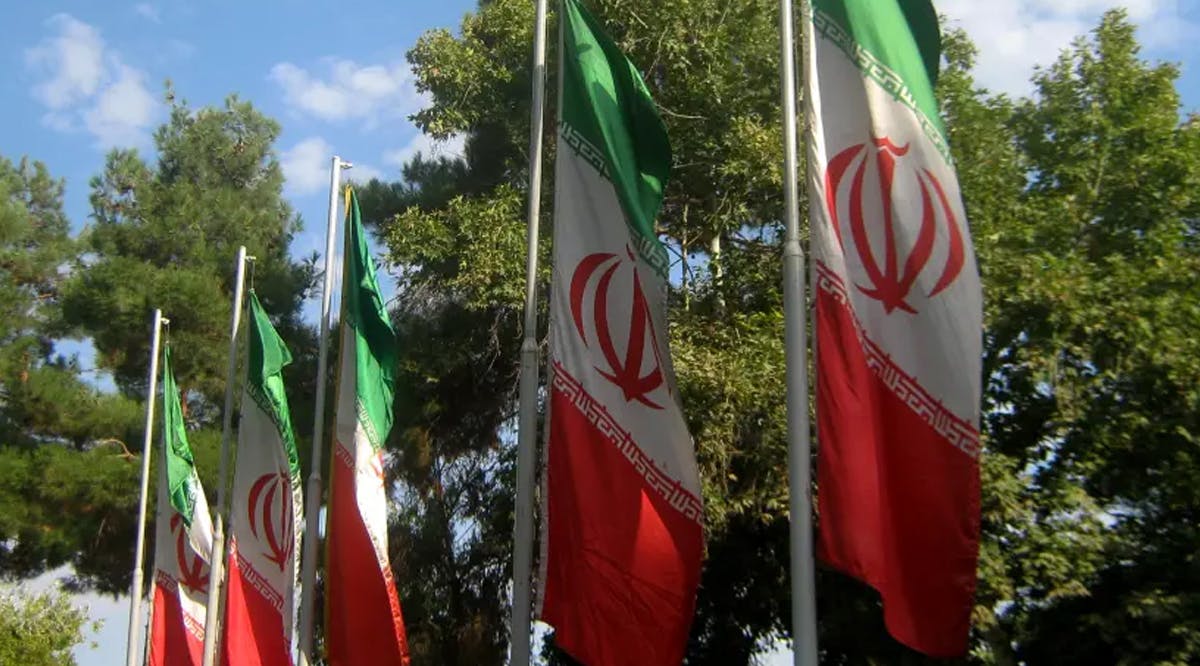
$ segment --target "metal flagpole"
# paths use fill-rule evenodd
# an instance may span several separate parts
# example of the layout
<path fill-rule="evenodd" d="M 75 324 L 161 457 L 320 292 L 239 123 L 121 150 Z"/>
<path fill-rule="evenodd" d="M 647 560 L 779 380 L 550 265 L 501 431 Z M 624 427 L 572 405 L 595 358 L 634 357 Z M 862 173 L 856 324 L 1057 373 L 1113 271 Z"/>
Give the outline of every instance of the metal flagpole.
<path fill-rule="evenodd" d="M 163 318 L 161 309 L 155 309 L 153 316 L 151 350 L 145 423 L 142 456 L 143 456 L 135 557 L 130 594 L 131 598 L 127 644 L 126 666 L 135 666 L 137 659 L 139 642 L 138 638 L 140 607 L 143 583 L 143 566 L 147 509 L 147 501 L 153 434 L 154 406 L 156 393 L 161 330 L 170 320 Z"/>
<path fill-rule="evenodd" d="M 800 241 L 797 181 L 797 160 L 794 20 L 791 0 L 780 0 L 782 102 L 785 144 L 784 189 L 786 230 L 783 251 L 787 413 L 789 484 L 791 596 L 792 600 L 793 654 L 795 666 L 817 666 L 816 602 L 811 512 L 810 441 L 807 359 L 805 260 Z"/>
<path fill-rule="evenodd" d="M 314 640 L 316 562 L 322 487 L 322 449 L 324 442 L 324 411 L 331 301 L 333 288 L 333 258 L 337 228 L 338 197 L 341 170 L 352 168 L 352 164 L 333 155 L 331 162 L 330 196 L 321 308 L 318 365 L 314 411 L 314 425 L 312 439 L 311 466 L 307 487 L 306 522 L 303 547 L 301 584 L 302 594 L 299 618 L 299 666 L 310 666 L 316 662 L 312 651 Z"/>
<path fill-rule="evenodd" d="M 512 607 L 510 617 L 511 650 L 509 663 L 513 666 L 528 666 L 530 662 L 531 642 L 531 600 L 533 535 L 534 521 L 533 516 L 537 431 L 537 399 L 539 358 L 537 338 L 537 272 L 545 86 L 545 55 L 547 0 L 537 0 L 534 39 L 527 218 L 527 244 L 526 287 L 520 373 L 517 474 L 514 533 Z"/>
<path fill-rule="evenodd" d="M 220 600 L 223 588 L 225 539 L 224 519 L 227 508 L 226 501 L 227 470 L 232 426 L 232 418 L 237 361 L 237 340 L 243 301 L 245 266 L 248 259 L 245 246 L 240 246 L 236 254 L 235 284 L 232 319 L 229 340 L 229 356 L 223 418 L 217 489 L 217 502 L 214 520 L 214 533 L 212 551 L 210 555 L 210 572 L 206 612 L 203 666 L 213 666 L 219 630 Z"/>

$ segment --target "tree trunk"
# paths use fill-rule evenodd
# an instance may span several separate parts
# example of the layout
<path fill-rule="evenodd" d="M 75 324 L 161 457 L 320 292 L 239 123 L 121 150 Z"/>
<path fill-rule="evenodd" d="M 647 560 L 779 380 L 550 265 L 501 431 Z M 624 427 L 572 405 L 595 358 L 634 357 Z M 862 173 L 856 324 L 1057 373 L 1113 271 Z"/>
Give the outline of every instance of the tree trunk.
<path fill-rule="evenodd" d="M 718 312 L 723 313 L 725 310 L 725 301 L 723 291 L 723 268 L 721 262 L 721 238 L 719 232 L 713 236 L 710 242 L 709 253 L 709 257 L 713 278 L 714 291 L 716 298 L 716 303 Z"/>

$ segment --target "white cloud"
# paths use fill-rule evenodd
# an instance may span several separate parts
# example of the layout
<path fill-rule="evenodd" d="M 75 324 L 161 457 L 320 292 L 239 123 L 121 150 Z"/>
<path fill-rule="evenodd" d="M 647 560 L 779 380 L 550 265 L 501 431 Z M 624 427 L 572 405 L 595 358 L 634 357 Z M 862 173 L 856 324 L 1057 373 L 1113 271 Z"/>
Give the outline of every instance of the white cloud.
<path fill-rule="evenodd" d="M 301 141 L 290 149 L 284 151 L 281 155 L 281 166 L 285 177 L 287 190 L 291 195 L 302 196 L 315 193 L 326 187 L 329 179 L 330 160 L 334 153 L 331 145 L 321 137 L 310 137 Z"/>
<path fill-rule="evenodd" d="M 151 3 L 140 3 L 134 6 L 134 11 L 140 16 L 154 23 L 161 23 L 161 15 L 159 9 Z"/>
<path fill-rule="evenodd" d="M 42 120 L 47 127 L 60 132 L 86 131 L 94 137 L 97 147 L 138 146 L 148 142 L 148 130 L 160 110 L 160 102 L 146 89 L 144 72 L 124 63 L 117 52 L 106 45 L 96 28 L 65 14 L 57 14 L 46 22 L 54 34 L 25 52 L 26 68 L 41 80 L 33 86 L 31 94 L 47 108 Z"/>
<path fill-rule="evenodd" d="M 48 72 L 49 76 L 34 87 L 33 94 L 36 99 L 52 110 L 62 109 L 94 94 L 105 77 L 104 51 L 106 46 L 95 28 L 66 14 L 57 14 L 46 23 L 52 28 L 57 30 L 57 35 L 44 40 L 37 46 L 26 51 L 25 58 L 28 67 Z"/>
<path fill-rule="evenodd" d="M 94 101 L 94 105 L 83 113 L 84 126 L 95 136 L 100 143 L 107 146 L 136 145 L 143 140 L 145 130 L 153 121 L 159 103 L 147 90 L 143 82 L 143 74 L 139 71 L 119 63 L 115 68 L 115 80 L 101 91 Z"/>
<path fill-rule="evenodd" d="M 386 152 L 383 157 L 384 162 L 397 168 L 401 168 L 419 152 L 426 158 L 447 157 L 462 157 L 464 153 L 464 137 L 460 135 L 453 135 L 445 141 L 439 141 L 419 131 L 405 146 Z"/>
<path fill-rule="evenodd" d="M 329 171 L 332 157 L 336 152 L 333 145 L 320 136 L 314 136 L 302 140 L 291 148 L 282 152 L 280 162 L 285 178 L 285 188 L 290 196 L 306 196 L 327 190 L 330 176 Z M 343 183 L 365 183 L 374 178 L 384 178 L 384 172 L 370 165 L 351 161 L 353 166 L 342 171 L 341 179 Z"/>
<path fill-rule="evenodd" d="M 976 76 L 980 84 L 996 91 L 1019 95 L 1029 94 L 1032 90 L 1030 79 L 1036 65 L 1049 66 L 1074 38 L 1092 31 L 1103 11 L 1117 7 L 1126 7 L 1130 18 L 1140 26 L 1139 37 L 1150 47 L 1168 47 L 1179 41 L 1187 32 L 1179 0 L 1010 0 L 1003 2 L 981 2 L 977 0 L 940 0 L 937 8 L 951 19 L 950 26 L 963 28 L 979 48 Z"/>
<path fill-rule="evenodd" d="M 360 65 L 350 60 L 327 59 L 324 65 L 329 74 L 325 77 L 312 74 L 307 70 L 289 62 L 279 63 L 272 68 L 269 77 L 283 89 L 285 102 L 297 112 L 329 121 L 365 120 L 369 128 L 382 117 L 406 116 L 418 108 L 422 98 L 416 91 L 410 69 L 404 63 L 385 65 Z"/>

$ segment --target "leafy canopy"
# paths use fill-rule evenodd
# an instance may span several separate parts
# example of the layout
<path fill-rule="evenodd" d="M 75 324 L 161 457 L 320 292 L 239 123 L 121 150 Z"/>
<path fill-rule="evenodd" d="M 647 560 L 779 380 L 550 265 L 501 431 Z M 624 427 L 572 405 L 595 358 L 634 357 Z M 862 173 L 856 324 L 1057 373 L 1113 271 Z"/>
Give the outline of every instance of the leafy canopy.
<path fill-rule="evenodd" d="M 1140 60 L 1133 27 L 1122 12 L 1113 12 L 1035 78 L 1035 96 L 1017 101 L 980 89 L 972 77 L 975 48 L 963 33 L 946 34 L 939 91 L 986 288 L 983 540 L 971 663 L 1187 663 L 1200 646 L 1200 571 L 1190 565 L 1196 540 L 1198 375 L 1197 208 L 1197 122 L 1180 120 L 1175 68 Z M 532 6 L 516 0 L 492 0 L 464 19 L 460 33 L 430 30 L 408 54 L 420 87 L 432 100 L 414 120 L 433 137 L 466 136 L 463 161 L 416 159 L 396 184 L 373 183 L 369 214 L 403 278 L 398 314 L 410 389 L 397 406 L 406 423 L 393 440 L 402 474 L 415 482 L 392 526 L 402 541 L 419 534 L 422 548 L 402 551 L 393 563 L 399 571 L 442 571 L 435 587 L 399 575 L 420 663 L 464 663 L 462 635 L 435 627 L 472 627 L 493 664 L 503 660 L 503 595 L 511 520 L 512 424 L 524 258 L 522 253 Z M 596 0 L 590 7 L 644 75 L 668 127 L 676 162 L 657 230 L 675 256 L 672 340 L 685 408 L 701 461 L 708 526 L 708 555 L 687 663 L 747 663 L 762 645 L 788 634 L 786 495 L 780 273 L 780 146 L 775 3 L 757 2 Z M 818 582 L 822 657 L 826 663 L 918 663 L 923 661 L 885 636 L 876 595 L 838 574 L 821 570 Z M 445 589 L 469 590 L 486 608 L 437 605 Z M 551 209 L 545 197 L 540 255 L 547 257 Z M 553 137 L 555 85 L 551 76 L 546 132 Z"/>
<path fill-rule="evenodd" d="M 85 627 L 93 631 L 98 628 L 99 623 L 88 623 L 85 611 L 72 605 L 66 594 L 61 592 L 31 593 L 20 588 L 0 589 L 0 663 L 28 666 L 75 666 L 76 662 L 70 650 L 84 641 Z"/>

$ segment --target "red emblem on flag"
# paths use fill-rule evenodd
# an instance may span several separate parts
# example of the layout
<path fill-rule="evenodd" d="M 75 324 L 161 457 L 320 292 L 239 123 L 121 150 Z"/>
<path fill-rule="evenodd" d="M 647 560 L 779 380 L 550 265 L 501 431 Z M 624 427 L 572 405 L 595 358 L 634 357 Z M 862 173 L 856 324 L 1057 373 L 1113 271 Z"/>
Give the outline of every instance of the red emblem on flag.
<path fill-rule="evenodd" d="M 581 338 L 589 349 L 597 345 L 603 357 L 604 367 L 594 366 L 600 375 L 620 389 L 627 403 L 635 400 L 653 409 L 663 408 L 649 397 L 651 393 L 664 385 L 664 379 L 655 330 L 632 252 L 627 248 L 628 263 L 617 253 L 593 253 L 583 258 L 573 273 L 570 290 L 570 305 L 574 324 Z M 623 359 L 618 352 L 613 333 L 610 315 L 610 299 L 614 278 L 623 267 L 632 272 L 632 292 L 629 330 L 622 333 L 626 340 Z M 584 305 L 592 283 L 592 320 L 594 324 L 594 341 L 585 328 Z M 647 343 L 651 351 L 650 367 L 645 368 Z M 616 295 L 617 303 L 625 300 Z"/>
<path fill-rule="evenodd" d="M 292 498 L 289 477 L 280 472 L 266 474 L 258 478 L 250 489 L 248 507 L 248 522 L 251 532 L 266 550 L 262 553 L 283 571 L 294 549 Z"/>
<path fill-rule="evenodd" d="M 170 528 L 172 532 L 177 532 L 176 545 L 177 562 L 180 574 L 179 583 L 193 592 L 200 592 L 207 593 L 209 579 L 207 562 L 199 555 L 191 551 L 188 541 L 187 527 L 183 525 L 182 515 L 173 512 L 170 522 Z"/>
<path fill-rule="evenodd" d="M 909 143 L 899 147 L 888 138 L 884 137 L 846 148 L 830 160 L 826 173 L 825 196 L 835 235 L 845 251 L 841 225 L 846 216 L 839 212 L 839 196 L 849 175 L 848 215 L 850 235 L 870 285 L 855 284 L 862 293 L 882 303 L 887 313 L 899 309 L 915 314 L 915 310 L 907 299 L 917 279 L 933 258 L 939 225 L 944 227 L 947 247 L 937 282 L 927 295 L 930 299 L 950 286 L 962 270 L 965 258 L 964 241 L 959 221 L 940 181 L 930 170 L 918 164 L 908 165 Z M 912 247 L 900 247 L 896 215 L 907 216 L 910 210 L 897 211 L 895 196 L 898 166 L 909 171 L 900 177 L 908 186 L 914 178 L 920 192 L 920 222 Z M 874 200 L 879 202 L 882 220 L 870 219 L 864 209 L 870 204 L 866 174 L 870 164 L 875 165 L 877 190 Z M 883 252 L 883 267 L 875 253 L 880 245 Z"/>

